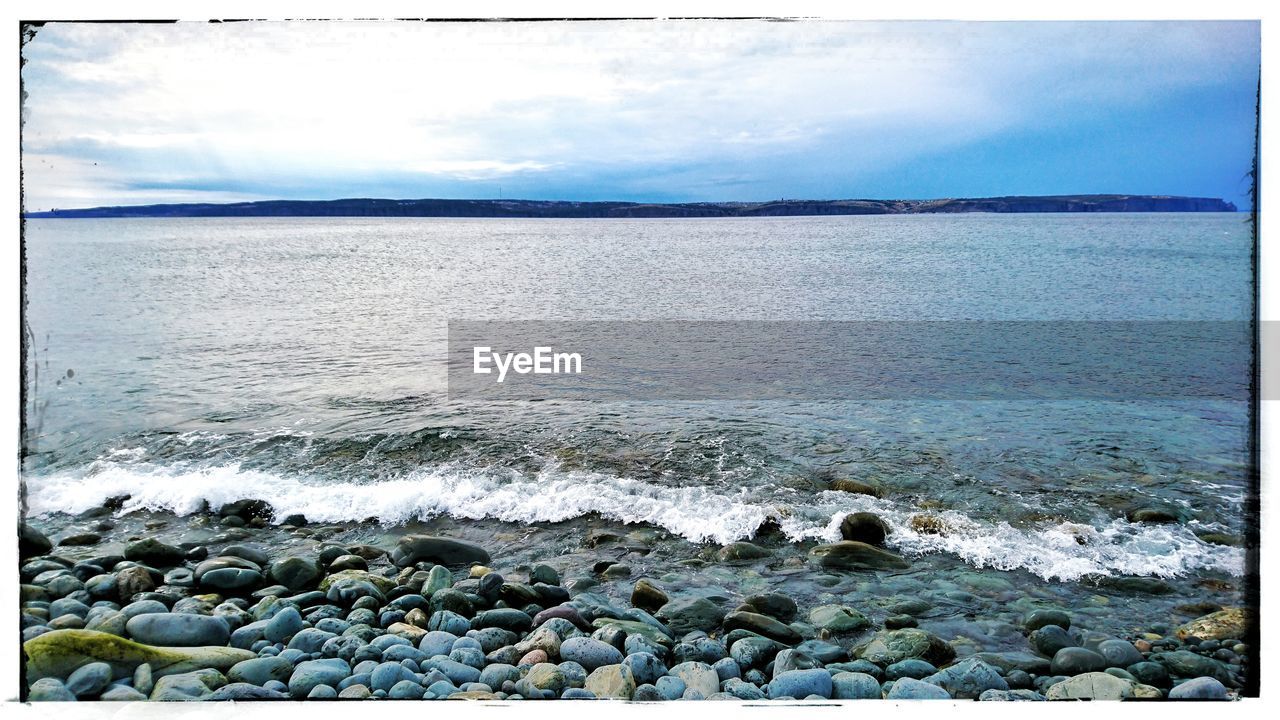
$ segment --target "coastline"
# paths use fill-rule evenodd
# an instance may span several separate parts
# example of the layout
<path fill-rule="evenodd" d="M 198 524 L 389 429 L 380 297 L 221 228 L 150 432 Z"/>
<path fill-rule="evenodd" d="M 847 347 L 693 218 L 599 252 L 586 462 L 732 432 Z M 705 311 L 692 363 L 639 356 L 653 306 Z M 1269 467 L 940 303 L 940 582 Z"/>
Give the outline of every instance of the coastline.
<path fill-rule="evenodd" d="M 678 218 L 737 218 L 870 215 L 989 213 L 1054 213 L 1239 212 L 1235 204 L 1218 198 L 1151 195 L 1082 194 L 1045 196 L 1014 196 L 912 200 L 845 199 L 841 200 L 796 200 L 650 203 L 646 202 L 497 199 L 398 199 L 272 200 L 237 203 L 190 203 L 62 209 L 24 213 L 23 218 L 149 218 L 210 217 L 344 217 L 535 218 L 620 218 L 643 219 Z"/>
<path fill-rule="evenodd" d="M 1064 583 L 1028 582 L 1024 574 L 971 568 L 941 580 L 934 572 L 946 556 L 903 557 L 886 546 L 874 517 L 848 516 L 838 543 L 792 543 L 765 528 L 753 540 L 720 547 L 674 538 L 661 529 L 594 518 L 532 526 L 443 518 L 394 526 L 365 523 L 310 524 L 300 517 L 274 518 L 269 504 L 249 499 L 185 517 L 143 511 L 121 514 L 119 498 L 82 515 L 34 518 L 31 527 L 59 543 L 46 548 L 37 534 L 23 544 L 23 622 L 29 699 L 277 699 L 377 697 L 481 699 L 612 697 L 638 701 L 670 699 L 941 698 L 981 699 L 1235 697 L 1253 651 L 1241 643 L 1246 616 L 1204 598 L 1232 596 L 1230 580 L 1127 578 L 1097 584 L 1088 603 L 1073 603 Z M 1123 599 L 1148 596 L 1175 607 L 1160 617 Z M 184 649 L 163 652 L 122 642 L 119 638 Z"/>

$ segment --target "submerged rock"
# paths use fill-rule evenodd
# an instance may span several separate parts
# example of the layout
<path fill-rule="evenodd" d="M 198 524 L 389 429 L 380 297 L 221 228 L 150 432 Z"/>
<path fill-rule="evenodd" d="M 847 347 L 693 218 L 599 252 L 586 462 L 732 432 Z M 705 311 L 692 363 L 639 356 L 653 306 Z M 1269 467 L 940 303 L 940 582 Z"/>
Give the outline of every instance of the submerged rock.
<path fill-rule="evenodd" d="M 679 635 L 698 630 L 711 631 L 719 627 L 725 616 L 725 612 L 719 606 L 703 597 L 684 596 L 674 598 L 658 610 L 657 617 L 665 622 L 673 632 Z"/>
<path fill-rule="evenodd" d="M 908 628 L 879 633 L 855 652 L 856 657 L 881 665 L 887 665 L 911 658 L 920 658 L 936 666 L 944 665 L 954 659 L 955 651 L 949 644 L 937 636 L 917 628 Z"/>
<path fill-rule="evenodd" d="M 459 566 L 478 563 L 487 565 L 490 561 L 489 553 L 477 545 L 454 539 L 423 535 L 407 535 L 400 538 L 395 549 L 391 553 L 391 559 L 398 567 L 407 567 L 418 562 L 429 562 L 447 566 Z"/>
<path fill-rule="evenodd" d="M 862 542 L 852 541 L 842 541 L 834 543 L 816 546 L 809 553 L 817 559 L 822 567 L 838 569 L 907 569 L 911 566 L 905 559 L 898 555 Z"/>
<path fill-rule="evenodd" d="M 724 630 L 729 631 L 737 629 L 743 629 L 788 645 L 796 644 L 802 640 L 801 636 L 793 629 L 777 620 L 768 616 L 750 612 L 735 611 L 726 615 L 723 620 Z"/>
<path fill-rule="evenodd" d="M 815 627 L 835 635 L 847 634 L 869 627 L 871 623 L 864 615 L 851 607 L 840 605 L 823 605 L 812 609 L 809 614 L 809 622 Z"/>
<path fill-rule="evenodd" d="M 838 479 L 832 482 L 830 488 L 834 491 L 865 495 L 879 498 L 883 495 L 882 490 L 876 486 L 856 480 L 847 479 Z"/>

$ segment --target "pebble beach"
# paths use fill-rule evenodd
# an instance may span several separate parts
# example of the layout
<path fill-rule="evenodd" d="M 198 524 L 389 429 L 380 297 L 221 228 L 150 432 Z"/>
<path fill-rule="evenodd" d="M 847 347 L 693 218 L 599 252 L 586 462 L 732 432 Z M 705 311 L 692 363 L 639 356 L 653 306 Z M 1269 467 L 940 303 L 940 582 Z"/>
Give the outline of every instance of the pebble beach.
<path fill-rule="evenodd" d="M 798 548 L 762 537 L 695 554 L 682 565 L 706 577 L 743 578 L 737 589 L 698 587 L 661 572 L 660 531 L 635 527 L 562 529 L 563 555 L 544 554 L 549 540 L 530 544 L 488 527 L 446 535 L 420 531 L 459 530 L 462 524 L 392 528 L 364 525 L 315 526 L 300 516 L 274 518 L 269 503 L 248 499 L 187 517 L 138 512 L 119 515 L 120 500 L 81 516 L 39 520 L 21 527 L 22 625 L 26 699 L 33 701 L 174 701 L 348 699 L 488 701 L 602 699 L 641 702 L 688 700 L 766 701 L 947 699 L 993 701 L 1234 699 L 1245 685 L 1252 649 L 1244 642 L 1251 616 L 1241 608 L 1202 605 L 1203 616 L 1151 618 L 1146 631 L 1115 634 L 1090 627 L 1094 615 L 1028 596 L 994 577 L 986 587 L 1005 600 L 1003 640 L 986 648 L 956 628 L 942 594 L 793 593 L 797 566 L 850 585 L 907 573 L 914 563 L 885 546 L 884 524 L 867 512 L 845 517 L 841 541 Z M 537 547 L 537 551 L 503 553 L 472 540 L 487 532 L 500 548 Z M 168 542 L 175 533 L 194 540 Z"/>

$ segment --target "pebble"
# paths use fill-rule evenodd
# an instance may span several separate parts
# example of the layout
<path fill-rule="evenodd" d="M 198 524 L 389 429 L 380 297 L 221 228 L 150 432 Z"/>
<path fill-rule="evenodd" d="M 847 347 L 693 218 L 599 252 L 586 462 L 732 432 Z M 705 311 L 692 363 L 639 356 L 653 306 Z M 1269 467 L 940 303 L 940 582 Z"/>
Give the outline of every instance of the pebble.
<path fill-rule="evenodd" d="M 910 678 L 903 678 L 893 681 L 892 687 L 885 697 L 890 700 L 902 699 L 907 700 L 951 699 L 947 691 L 936 685 Z"/>
<path fill-rule="evenodd" d="M 560 655 L 563 659 L 577 662 L 590 672 L 602 666 L 620 664 L 623 660 L 623 654 L 616 648 L 597 639 L 583 637 L 576 637 L 565 640 L 560 647 Z"/>
<path fill-rule="evenodd" d="M 78 698 L 84 698 L 98 695 L 110 684 L 113 674 L 112 666 L 104 662 L 92 662 L 77 669 L 65 680 L 65 687 Z"/>
<path fill-rule="evenodd" d="M 1229 699 L 1227 688 L 1217 679 L 1210 677 L 1198 677 L 1179 684 L 1173 687 L 1168 694 L 1169 699 L 1182 700 L 1225 700 Z"/>

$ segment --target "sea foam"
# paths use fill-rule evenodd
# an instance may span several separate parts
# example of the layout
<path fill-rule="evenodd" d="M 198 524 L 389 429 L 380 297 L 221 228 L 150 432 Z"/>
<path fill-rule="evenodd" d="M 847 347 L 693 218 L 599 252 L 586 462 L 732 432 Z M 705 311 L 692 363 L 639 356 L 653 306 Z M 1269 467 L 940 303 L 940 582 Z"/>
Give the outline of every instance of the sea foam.
<path fill-rule="evenodd" d="M 762 501 L 760 489 L 731 493 L 700 486 L 672 487 L 601 473 L 549 467 L 534 475 L 443 466 L 380 482 L 311 482 L 232 464 L 199 468 L 115 462 L 109 459 L 95 462 L 87 473 L 27 477 L 28 510 L 32 514 L 79 513 L 101 505 L 108 498 L 129 495 L 120 511 L 159 510 L 185 515 L 245 498 L 270 501 L 278 519 L 299 512 L 314 522 L 356 521 L 374 517 L 389 525 L 439 516 L 524 523 L 563 521 L 593 513 L 623 523 L 649 523 L 693 541 L 723 544 L 752 537 L 765 521 L 775 521 L 790 539 L 838 540 L 840 520 L 849 512 L 873 511 L 893 528 L 886 544 L 907 556 L 948 552 L 979 568 L 1022 569 L 1046 579 L 1075 580 L 1088 575 L 1148 575 L 1171 577 L 1199 570 L 1215 570 L 1242 575 L 1245 557 L 1240 549 L 1206 544 L 1185 527 L 1174 525 L 1141 525 L 1119 519 L 1097 526 L 1061 522 L 1031 529 L 975 519 L 954 511 L 937 513 L 948 529 L 940 535 L 913 530 L 910 517 L 920 511 L 888 500 L 826 491 L 808 499 L 794 496 L 784 505 Z"/>

